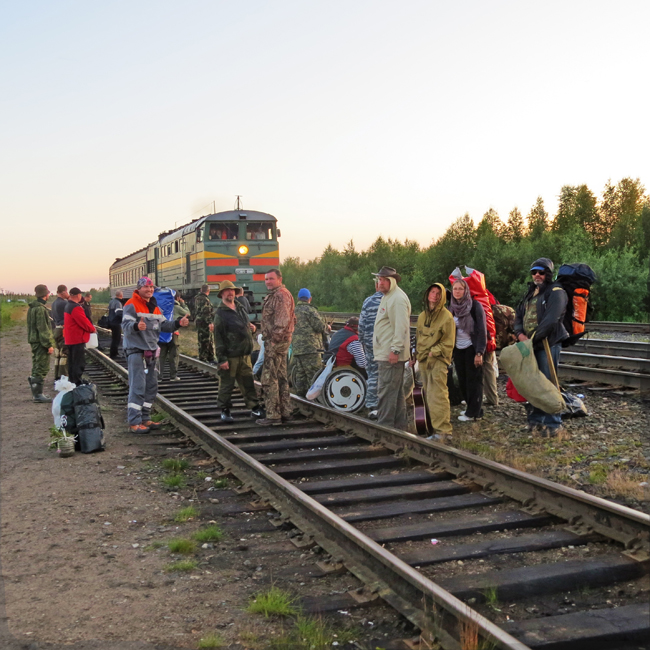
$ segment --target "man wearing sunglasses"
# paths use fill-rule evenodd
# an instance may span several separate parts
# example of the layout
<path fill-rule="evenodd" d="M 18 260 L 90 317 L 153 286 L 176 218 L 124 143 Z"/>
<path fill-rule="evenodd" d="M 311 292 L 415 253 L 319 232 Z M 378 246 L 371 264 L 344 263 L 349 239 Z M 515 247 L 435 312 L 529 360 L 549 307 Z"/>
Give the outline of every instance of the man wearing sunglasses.
<path fill-rule="evenodd" d="M 567 307 L 568 297 L 561 285 L 553 282 L 553 262 L 547 258 L 539 258 L 530 266 L 531 280 L 526 294 L 516 309 L 514 329 L 518 341 L 524 341 L 534 336 L 533 348 L 540 371 L 552 382 L 547 354 L 544 348 L 544 339 L 548 340 L 553 364 L 557 374 L 562 340 L 568 338 L 568 334 L 563 324 L 564 315 Z M 527 404 L 528 423 L 532 429 L 539 428 L 543 435 L 555 435 L 562 424 L 561 414 L 548 414 Z"/>

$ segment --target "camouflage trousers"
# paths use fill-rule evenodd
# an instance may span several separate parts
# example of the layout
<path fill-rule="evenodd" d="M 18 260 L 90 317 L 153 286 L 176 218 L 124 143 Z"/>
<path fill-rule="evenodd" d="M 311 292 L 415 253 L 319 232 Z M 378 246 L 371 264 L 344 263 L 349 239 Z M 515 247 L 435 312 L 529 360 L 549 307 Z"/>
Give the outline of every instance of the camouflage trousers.
<path fill-rule="evenodd" d="M 255 409 L 259 408 L 259 402 L 256 391 L 254 382 L 250 358 L 247 354 L 247 356 L 228 358 L 229 368 L 228 370 L 219 369 L 219 388 L 217 404 L 218 408 L 230 408 L 232 405 L 231 400 L 232 394 L 236 384 L 238 385 L 247 407 L 251 409 Z"/>
<path fill-rule="evenodd" d="M 287 355 L 290 343 L 273 344 L 269 340 L 265 344 L 265 353 L 261 379 L 265 403 L 266 417 L 271 419 L 289 418 L 292 410 L 287 372 Z"/>
<path fill-rule="evenodd" d="M 54 339 L 55 343 L 53 357 L 54 355 L 54 379 L 57 380 L 62 376 L 68 376 L 68 349 L 64 342 L 63 331 L 63 326 L 59 327 L 56 327 L 54 331 Z"/>
<path fill-rule="evenodd" d="M 48 353 L 48 348 L 43 347 L 40 343 L 31 343 L 32 355 L 32 377 L 42 381 L 49 372 L 50 364 L 50 356 Z"/>
<path fill-rule="evenodd" d="M 302 397 L 305 397 L 314 380 L 314 375 L 322 368 L 321 353 L 314 353 L 312 354 L 294 355 L 291 362 L 294 367 L 292 373 L 293 384 L 296 394 Z"/>
<path fill-rule="evenodd" d="M 198 343 L 198 350 L 199 360 L 207 362 L 215 362 L 215 352 L 213 336 L 207 325 L 197 325 Z"/>
<path fill-rule="evenodd" d="M 370 411 L 377 409 L 378 403 L 378 366 L 371 351 L 366 350 L 366 359 L 367 363 L 366 367 L 367 377 L 367 390 L 365 402 L 366 408 Z"/>

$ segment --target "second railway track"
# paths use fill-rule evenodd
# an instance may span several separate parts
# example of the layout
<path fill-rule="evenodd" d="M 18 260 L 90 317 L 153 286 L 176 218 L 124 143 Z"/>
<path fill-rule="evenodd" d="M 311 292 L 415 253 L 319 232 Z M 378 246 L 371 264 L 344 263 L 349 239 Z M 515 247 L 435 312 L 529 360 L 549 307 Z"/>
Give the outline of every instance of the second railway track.
<path fill-rule="evenodd" d="M 434 647 L 456 650 L 467 647 L 467 637 L 475 630 L 483 647 L 524 650 L 528 648 L 587 650 L 650 647 L 650 613 L 648 579 L 650 568 L 650 516 L 478 457 L 297 398 L 293 401 L 302 416 L 283 427 L 258 427 L 241 404 L 233 409 L 235 424 L 222 424 L 215 403 L 218 384 L 214 367 L 188 357 L 182 357 L 183 381 L 162 383 L 156 406 L 167 413 L 177 428 L 201 446 L 258 496 L 257 506 L 276 510 L 275 525 L 302 531 L 292 538 L 298 547 L 321 546 L 330 558 L 321 564 L 322 572 L 348 570 L 366 585 L 366 590 L 323 601 L 323 610 L 357 607 L 378 597 L 392 605 L 422 631 L 421 648 Z M 126 370 L 94 350 L 91 374 L 108 372 L 125 382 Z"/>

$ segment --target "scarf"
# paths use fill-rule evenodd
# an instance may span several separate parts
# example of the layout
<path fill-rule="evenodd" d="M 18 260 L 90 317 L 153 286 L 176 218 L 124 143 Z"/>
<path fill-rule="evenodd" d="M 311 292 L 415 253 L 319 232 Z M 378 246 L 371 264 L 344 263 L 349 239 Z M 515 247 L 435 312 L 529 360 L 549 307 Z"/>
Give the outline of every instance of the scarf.
<path fill-rule="evenodd" d="M 474 322 L 470 313 L 473 302 L 468 284 L 463 279 L 453 283 L 454 285 L 461 281 L 464 289 L 464 296 L 458 301 L 453 295 L 453 286 L 452 289 L 452 295 L 449 309 L 453 316 L 457 319 L 459 329 L 463 330 L 470 337 L 474 330 Z"/>

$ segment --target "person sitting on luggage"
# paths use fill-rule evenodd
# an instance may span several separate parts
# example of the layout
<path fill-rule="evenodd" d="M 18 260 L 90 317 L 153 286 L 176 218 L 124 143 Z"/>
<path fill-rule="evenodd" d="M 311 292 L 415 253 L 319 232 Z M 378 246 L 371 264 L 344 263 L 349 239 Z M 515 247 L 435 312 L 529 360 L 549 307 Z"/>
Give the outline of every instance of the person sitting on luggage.
<path fill-rule="evenodd" d="M 486 317 L 482 305 L 471 297 L 469 286 L 465 280 L 458 280 L 453 283 L 449 310 L 453 316 L 456 327 L 456 334 L 453 355 L 453 359 L 459 381 L 461 392 L 467 405 L 466 410 L 462 412 L 458 419 L 463 422 L 481 418 L 483 414 L 482 402 L 483 396 L 483 356 L 485 352 L 487 340 Z"/>
<path fill-rule="evenodd" d="M 342 366 L 349 365 L 360 371 L 366 377 L 366 358 L 363 348 L 358 336 L 359 319 L 355 317 L 351 317 L 345 324 L 344 328 L 336 332 L 331 338 L 328 350 L 323 358 L 326 363 L 333 355 L 335 358 L 335 366 Z"/>

